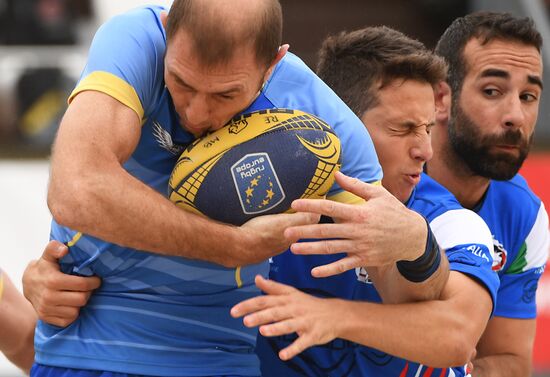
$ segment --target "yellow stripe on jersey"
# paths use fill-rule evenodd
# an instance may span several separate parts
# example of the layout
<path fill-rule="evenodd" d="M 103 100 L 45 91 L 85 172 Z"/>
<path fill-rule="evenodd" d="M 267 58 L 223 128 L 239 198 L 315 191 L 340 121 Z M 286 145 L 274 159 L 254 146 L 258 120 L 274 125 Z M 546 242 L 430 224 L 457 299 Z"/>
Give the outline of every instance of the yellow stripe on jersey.
<path fill-rule="evenodd" d="M 238 288 L 240 288 L 242 287 L 241 272 L 241 267 L 237 267 L 235 271 L 235 278 L 237 285 Z"/>
<path fill-rule="evenodd" d="M 78 242 L 82 235 L 82 233 L 81 232 L 77 232 L 73 237 L 67 244 L 68 247 L 72 247 L 73 246 Z"/>
<path fill-rule="evenodd" d="M 124 80 L 115 75 L 108 72 L 100 71 L 95 71 L 90 74 L 80 81 L 77 86 L 69 96 L 68 103 L 72 101 L 76 95 L 84 91 L 91 90 L 102 92 L 114 98 L 135 111 L 139 118 L 142 119 L 144 115 L 144 110 L 140 100 L 134 88 Z"/>
<path fill-rule="evenodd" d="M 366 201 L 362 198 L 352 193 L 345 191 L 343 191 L 339 193 L 326 198 L 329 200 L 331 200 L 347 204 L 360 204 L 365 202 Z M 376 181 L 371 183 L 369 183 L 376 186 L 380 186 L 381 185 L 381 181 Z"/>
<path fill-rule="evenodd" d="M 0 301 L 1 301 L 3 297 L 4 283 L 4 278 L 2 270 L 0 270 Z"/>

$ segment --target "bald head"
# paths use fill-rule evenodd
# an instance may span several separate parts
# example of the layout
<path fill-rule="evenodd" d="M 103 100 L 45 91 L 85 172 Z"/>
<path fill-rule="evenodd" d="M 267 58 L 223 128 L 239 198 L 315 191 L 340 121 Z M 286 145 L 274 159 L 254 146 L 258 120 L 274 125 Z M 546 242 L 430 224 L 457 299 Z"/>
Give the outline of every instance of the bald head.
<path fill-rule="evenodd" d="M 278 0 L 175 0 L 170 10 L 166 29 L 168 44 L 175 34 L 182 31 L 187 33 L 193 44 L 193 49 L 197 54 L 198 59 L 207 66 L 214 66 L 227 63 L 237 51 L 243 48 L 248 48 L 254 51 L 258 63 L 267 67 L 274 59 L 282 40 L 282 11 Z"/>

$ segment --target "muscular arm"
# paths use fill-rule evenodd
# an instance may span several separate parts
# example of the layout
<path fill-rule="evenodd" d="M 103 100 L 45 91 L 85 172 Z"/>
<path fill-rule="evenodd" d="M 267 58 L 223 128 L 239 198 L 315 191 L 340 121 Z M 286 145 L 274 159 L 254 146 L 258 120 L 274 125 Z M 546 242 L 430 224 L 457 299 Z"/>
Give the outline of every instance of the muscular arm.
<path fill-rule="evenodd" d="M 17 290 L 10 280 L 7 275 L 3 274 L 0 279 L 3 279 L 3 290 L 0 294 L 0 349 L 9 360 L 28 374 L 34 360 L 34 329 L 37 318 L 32 306 Z"/>
<path fill-rule="evenodd" d="M 224 225 L 181 210 L 161 195 L 127 173 L 122 166 L 135 149 L 140 137 L 141 129 L 140 120 L 134 111 L 107 95 L 93 91 L 85 91 L 74 98 L 62 121 L 53 151 L 50 182 L 48 194 L 48 204 L 54 218 L 60 224 L 124 246 L 165 254 L 205 260 L 228 266 L 235 266 L 259 262 L 287 247 L 282 234 L 284 228 L 298 219 L 290 215 L 271 222 L 269 228 L 258 219 L 253 232 L 249 228 Z"/>
<path fill-rule="evenodd" d="M 300 335 L 297 340 L 279 353 L 280 358 L 286 361 L 305 349 L 314 345 L 326 343 L 336 338 L 341 338 L 372 347 L 392 355 L 435 367 L 446 367 L 464 365 L 471 357 L 489 317 L 491 309 L 491 299 L 486 289 L 463 273 L 451 271 L 448 282 L 443 290 L 441 299 L 407 304 L 380 304 L 332 299 L 323 299 L 308 295 L 291 287 L 257 277 L 257 285 L 268 294 L 248 300 L 235 306 L 230 313 L 235 317 L 244 316 L 244 324 L 250 327 L 260 326 L 260 333 L 265 336 L 277 336 L 296 332 Z M 445 329 L 443 337 L 441 329 Z"/>
<path fill-rule="evenodd" d="M 442 293 L 441 299 L 410 304 L 388 305 L 365 304 L 373 307 L 369 311 L 368 322 L 354 310 L 352 323 L 341 330 L 340 337 L 379 349 L 393 355 L 434 367 L 446 367 L 463 365 L 469 360 L 482 333 L 491 311 L 491 299 L 486 289 L 463 273 L 451 271 L 448 282 Z M 432 345 L 432 347 L 418 347 L 419 344 Z M 443 337 L 440 329 L 446 329 Z"/>
<path fill-rule="evenodd" d="M 527 377 L 531 375 L 531 369 L 533 346 L 535 336 L 536 324 L 535 319 L 515 319 L 495 316 L 489 322 L 477 346 L 477 356 L 473 362 L 474 366 L 472 377 Z"/>

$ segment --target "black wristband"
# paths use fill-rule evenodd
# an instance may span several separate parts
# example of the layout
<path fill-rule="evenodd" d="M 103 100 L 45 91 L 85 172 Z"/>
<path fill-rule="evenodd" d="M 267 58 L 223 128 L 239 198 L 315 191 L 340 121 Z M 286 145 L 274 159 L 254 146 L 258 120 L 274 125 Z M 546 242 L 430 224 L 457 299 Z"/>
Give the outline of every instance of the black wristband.
<path fill-rule="evenodd" d="M 404 260 L 396 262 L 397 268 L 404 278 L 412 282 L 418 283 L 426 280 L 433 275 L 433 274 L 439 267 L 441 259 L 441 252 L 436 240 L 430 228 L 428 221 L 425 218 L 427 226 L 427 239 L 424 253 L 420 257 L 413 261 L 404 261 Z"/>

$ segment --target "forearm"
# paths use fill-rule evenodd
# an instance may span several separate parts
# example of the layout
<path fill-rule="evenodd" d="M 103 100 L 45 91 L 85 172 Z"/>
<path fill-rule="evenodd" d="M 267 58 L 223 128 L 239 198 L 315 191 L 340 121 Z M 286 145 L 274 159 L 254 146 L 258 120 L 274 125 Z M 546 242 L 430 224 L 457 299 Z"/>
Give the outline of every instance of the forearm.
<path fill-rule="evenodd" d="M 182 210 L 158 193 L 133 177 L 114 162 L 109 166 L 104 165 L 94 171 L 91 167 L 87 177 L 82 177 L 71 184 L 67 184 L 63 173 L 57 176 L 53 168 L 48 202 L 55 220 L 65 226 L 123 246 L 164 254 L 204 260 L 225 265 L 238 265 L 257 261 L 238 250 L 237 246 L 245 240 L 238 240 L 239 231 L 236 227 L 218 223 Z"/>
<path fill-rule="evenodd" d="M 505 377 L 509 376 L 520 377 L 526 377 L 530 376 L 534 341 L 536 330 L 536 319 L 532 318 L 528 319 L 519 319 L 499 316 L 495 315 L 490 319 L 480 340 L 477 345 L 477 354 L 476 358 L 473 362 L 474 369 L 472 375 L 476 377 L 488 377 L 492 376 Z"/>
<path fill-rule="evenodd" d="M 485 288 L 464 274 L 454 271 L 450 273 L 448 281 L 439 300 L 400 304 L 383 304 L 348 302 L 346 312 L 347 321 L 335 321 L 338 326 L 344 326 L 337 336 L 378 349 L 389 354 L 434 367 L 447 367 L 464 365 L 470 360 L 481 335 L 484 330 L 491 311 L 491 298 Z M 443 328 L 446 335 L 440 334 Z M 475 297 L 475 306 L 471 303 Z"/>
<path fill-rule="evenodd" d="M 32 306 L 16 289 L 8 278 L 4 273 L 3 278 L 4 288 L 0 298 L 0 349 L 9 360 L 17 366 L 27 372 L 29 371 L 34 359 L 34 349 L 33 344 L 36 315 Z"/>
<path fill-rule="evenodd" d="M 428 302 L 394 305 L 351 302 L 343 302 L 347 316 L 346 321 L 335 321 L 343 326 L 339 331 L 338 337 L 371 347 L 392 355 L 434 367 L 445 367 L 462 365 L 467 362 L 475 346 L 475 340 L 469 343 L 462 332 L 467 325 L 465 316 L 454 313 L 441 301 L 432 301 Z M 441 329 L 445 329 L 445 336 L 441 335 Z M 430 345 L 422 348 L 418 345 Z"/>
<path fill-rule="evenodd" d="M 517 355 L 511 354 L 498 354 L 494 355 L 490 355 L 478 358 L 473 361 L 474 368 L 472 373 L 472 377 L 527 377 L 531 376 L 531 362 Z"/>
<path fill-rule="evenodd" d="M 7 359 L 16 366 L 25 372 L 27 375 L 30 374 L 30 370 L 34 362 L 34 358 L 35 354 L 32 340 L 31 344 L 12 353 L 7 353 L 9 352 L 4 353 Z M 31 340 L 34 338 L 31 336 Z"/>

